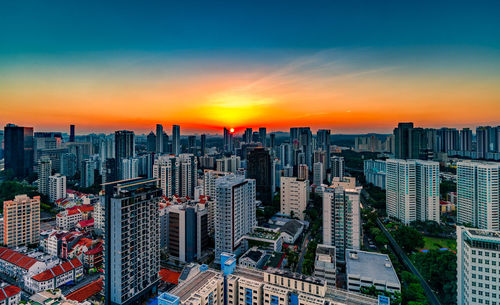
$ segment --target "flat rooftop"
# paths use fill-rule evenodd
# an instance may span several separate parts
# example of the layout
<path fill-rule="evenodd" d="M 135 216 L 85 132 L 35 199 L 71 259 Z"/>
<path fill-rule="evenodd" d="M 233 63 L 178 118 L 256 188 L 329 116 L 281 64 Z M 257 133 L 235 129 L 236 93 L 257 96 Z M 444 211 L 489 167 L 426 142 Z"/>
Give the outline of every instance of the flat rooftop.
<path fill-rule="evenodd" d="M 176 296 L 180 298 L 181 302 L 184 302 L 207 283 L 218 276 L 220 274 L 212 270 L 208 270 L 198 274 L 198 275 L 190 280 L 179 285 L 170 291 L 169 293 Z"/>
<path fill-rule="evenodd" d="M 356 250 L 346 250 L 346 270 L 348 275 L 358 275 L 364 278 L 370 278 L 374 280 L 384 281 L 391 283 L 400 283 L 391 261 L 387 255 L 379 253 L 368 252 Z M 357 254 L 357 258 L 353 258 L 352 254 Z"/>

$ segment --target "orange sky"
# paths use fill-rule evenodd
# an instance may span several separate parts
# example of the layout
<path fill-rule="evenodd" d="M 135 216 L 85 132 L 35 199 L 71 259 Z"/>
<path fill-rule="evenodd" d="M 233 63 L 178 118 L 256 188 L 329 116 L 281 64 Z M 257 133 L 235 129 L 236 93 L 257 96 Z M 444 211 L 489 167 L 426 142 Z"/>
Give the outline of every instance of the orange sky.
<path fill-rule="evenodd" d="M 0 76 L 0 124 L 10 123 L 28 126 L 34 126 L 36 130 L 66 130 L 69 124 L 76 124 L 79 131 L 110 131 L 127 128 L 142 132 L 151 131 L 156 123 L 181 125 L 183 131 L 218 131 L 224 126 L 239 128 L 265 126 L 270 130 L 286 130 L 292 125 L 310 126 L 314 128 L 329 128 L 336 132 L 346 133 L 391 131 L 398 121 L 412 121 L 421 126 L 449 127 L 473 126 L 485 124 L 500 125 L 500 89 L 498 76 L 472 69 L 469 73 L 458 73 L 431 68 L 410 70 L 397 65 L 365 66 L 346 61 L 340 62 L 319 56 L 310 56 L 286 61 L 277 65 L 239 66 L 222 63 L 223 68 L 218 69 L 217 65 L 193 68 L 193 63 L 185 72 L 177 66 L 155 67 L 136 65 L 128 67 L 112 64 L 106 67 L 95 66 L 91 67 L 65 65 L 13 66 Z"/>

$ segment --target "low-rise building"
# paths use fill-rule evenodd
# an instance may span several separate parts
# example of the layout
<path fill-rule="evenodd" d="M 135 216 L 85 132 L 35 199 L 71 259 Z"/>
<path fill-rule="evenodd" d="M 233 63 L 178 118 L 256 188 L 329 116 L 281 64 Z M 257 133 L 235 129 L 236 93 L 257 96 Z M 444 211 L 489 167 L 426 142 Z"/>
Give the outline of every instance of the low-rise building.
<path fill-rule="evenodd" d="M 304 229 L 304 225 L 302 222 L 295 220 L 291 220 L 287 222 L 280 228 L 281 236 L 283 237 L 283 241 L 288 244 L 294 244 L 302 233 Z"/>
<path fill-rule="evenodd" d="M 47 264 L 34 258 L 18 252 L 12 250 L 4 247 L 0 247 L 0 273 L 3 273 L 16 280 L 22 282 L 25 277 L 29 277 L 43 271 L 47 268 Z"/>
<path fill-rule="evenodd" d="M 0 288 L 0 305 L 18 305 L 21 300 L 21 288 L 18 287 L 13 285 L 9 285 Z"/>
<path fill-rule="evenodd" d="M 266 260 L 266 256 L 268 258 L 266 251 L 257 247 L 252 247 L 239 258 L 239 265 L 246 268 L 253 269 L 261 269 Z"/>
<path fill-rule="evenodd" d="M 322 244 L 319 244 L 316 249 L 316 255 L 314 269 L 314 276 L 322 279 L 326 282 L 328 286 L 336 287 L 336 257 L 335 248 L 336 247 Z"/>
<path fill-rule="evenodd" d="M 67 209 L 63 211 L 56 215 L 56 224 L 57 228 L 64 230 L 69 230 L 73 228 L 81 221 L 90 219 L 91 215 L 95 208 L 91 205 L 78 205 L 80 206 L 75 206 Z"/>
<path fill-rule="evenodd" d="M 248 248 L 255 246 L 259 246 L 259 247 L 269 251 L 276 251 L 278 252 L 282 250 L 283 241 L 283 237 L 278 228 L 274 229 L 265 228 L 261 227 L 255 227 L 252 231 L 244 236 L 244 238 L 247 244 Z"/>
<path fill-rule="evenodd" d="M 30 292 L 34 293 L 50 289 L 54 289 L 59 287 L 67 283 L 74 281 L 78 281 L 83 275 L 83 265 L 77 257 L 73 259 L 65 262 L 57 266 L 53 267 L 33 276 L 29 280 L 25 281 L 25 288 Z"/>
<path fill-rule="evenodd" d="M 376 289 L 380 291 L 387 291 L 392 292 L 397 291 L 401 292 L 401 285 L 393 266 L 389 256 L 385 254 L 355 250 L 346 250 L 346 270 L 348 291 L 360 292 L 360 287 L 368 287 L 375 286 Z"/>

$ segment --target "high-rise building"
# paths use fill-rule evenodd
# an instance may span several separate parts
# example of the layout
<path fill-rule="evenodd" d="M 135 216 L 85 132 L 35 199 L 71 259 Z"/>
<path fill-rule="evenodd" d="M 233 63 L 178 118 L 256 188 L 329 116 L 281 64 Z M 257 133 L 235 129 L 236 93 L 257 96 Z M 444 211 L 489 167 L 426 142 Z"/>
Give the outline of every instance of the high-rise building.
<path fill-rule="evenodd" d="M 121 170 L 122 168 L 121 179 L 126 180 L 127 180 L 139 177 L 139 158 L 135 158 L 131 157 L 133 158 L 126 158 L 121 160 L 122 163 Z"/>
<path fill-rule="evenodd" d="M 479 161 L 462 161 L 457 163 L 457 224 L 467 224 L 482 229 L 495 230 L 499 230 L 499 192 L 500 178 L 499 180 L 500 163 Z"/>
<path fill-rule="evenodd" d="M 293 166 L 293 146 L 289 143 L 282 143 L 279 147 L 279 158 L 281 161 L 283 166 Z"/>
<path fill-rule="evenodd" d="M 179 178 L 180 179 L 179 184 L 179 190 L 177 194 L 181 196 L 189 196 L 190 198 L 194 198 L 194 191 L 197 184 L 198 179 L 197 174 L 197 164 L 198 164 L 196 156 L 192 154 L 180 154 L 179 159 L 180 163 L 179 164 L 180 169 Z"/>
<path fill-rule="evenodd" d="M 463 128 L 460 132 L 460 138 L 459 142 L 460 146 L 460 151 L 472 151 L 472 130 L 471 130 L 468 128 Z"/>
<path fill-rule="evenodd" d="M 328 129 L 321 129 L 317 131 L 317 147 L 321 149 L 326 152 L 326 160 L 329 160 L 331 155 L 331 131 Z M 325 162 L 324 164 L 325 170 L 330 168 L 330 166 L 329 162 Z"/>
<path fill-rule="evenodd" d="M 386 162 L 383 160 L 364 160 L 364 175 L 367 183 L 373 184 L 373 185 L 385 190 L 386 188 Z"/>
<path fill-rule="evenodd" d="M 100 199 L 104 206 L 105 229 L 104 244 L 104 285 L 105 305 L 120 304 L 139 304 L 148 300 L 150 296 L 156 293 L 157 285 L 159 280 L 160 254 L 159 210 L 158 205 L 162 193 L 156 186 L 156 179 L 132 179 L 134 180 L 111 182 L 103 185 L 105 192 Z"/>
<path fill-rule="evenodd" d="M 276 135 L 275 133 L 271 133 L 270 136 L 270 143 L 269 148 L 270 146 L 271 150 L 274 150 L 276 147 Z"/>
<path fill-rule="evenodd" d="M 232 153 L 234 152 L 234 148 L 233 133 L 232 131 L 226 128 L 224 128 L 223 133 L 223 152 L 228 153 Z"/>
<path fill-rule="evenodd" d="M 488 127 L 481 126 L 476 128 L 476 148 L 477 158 L 480 159 L 485 159 L 488 151 L 489 149 L 488 141 L 489 137 L 489 131 Z"/>
<path fill-rule="evenodd" d="M 75 125 L 70 125 L 70 131 L 69 142 L 75 142 Z"/>
<path fill-rule="evenodd" d="M 195 154 L 196 154 L 196 136 L 192 135 L 191 135 L 189 136 L 188 137 L 188 153 Z"/>
<path fill-rule="evenodd" d="M 360 199 L 361 187 L 350 189 L 345 189 L 342 187 L 327 188 L 323 194 L 323 244 L 336 247 L 337 260 L 341 262 L 345 262 L 345 253 L 347 249 L 360 249 L 361 243 L 361 227 L 360 204 Z"/>
<path fill-rule="evenodd" d="M 257 147 L 249 150 L 247 157 L 247 177 L 251 179 L 255 179 L 256 183 L 257 197 L 260 200 L 264 202 L 269 202 L 272 196 L 271 187 L 272 166 L 269 151 L 265 148 Z"/>
<path fill-rule="evenodd" d="M 259 139 L 262 144 L 263 147 L 267 147 L 267 131 L 265 127 L 260 127 L 259 130 Z"/>
<path fill-rule="evenodd" d="M 205 155 L 206 151 L 206 135 L 204 134 L 203 133 L 200 137 L 200 155 L 203 156 Z"/>
<path fill-rule="evenodd" d="M 96 165 L 95 161 L 94 161 L 90 159 L 85 159 L 87 160 L 82 161 L 82 165 L 81 168 L 82 168 L 80 176 L 80 185 L 83 187 L 88 187 L 92 186 L 95 182 L 95 173 Z"/>
<path fill-rule="evenodd" d="M 410 143 L 411 131 L 413 128 L 413 122 L 407 123 L 399 123 L 397 128 L 394 129 L 395 145 L 395 159 L 405 159 L 410 158 Z"/>
<path fill-rule="evenodd" d="M 5 170 L 12 170 L 14 176 L 22 178 L 27 176 L 33 172 L 34 158 L 34 148 L 33 127 L 21 127 L 11 124 L 7 124 L 4 129 L 4 154 Z"/>
<path fill-rule="evenodd" d="M 216 162 L 216 170 L 218 171 L 225 172 L 229 172 L 236 173 L 237 171 L 241 166 L 241 158 L 238 156 L 232 155 L 228 157 L 222 157 L 221 159 L 217 159 Z"/>
<path fill-rule="evenodd" d="M 203 255 L 208 249 L 209 244 L 208 237 L 208 209 L 196 204 L 185 203 L 166 206 L 165 210 L 168 224 L 168 232 L 166 241 L 169 258 L 183 263 L 187 263 L 201 259 Z"/>
<path fill-rule="evenodd" d="M 220 257 L 223 252 L 234 253 L 236 254 L 244 251 L 243 240 L 244 235 L 250 232 L 256 224 L 256 187 L 255 180 L 251 179 L 246 179 L 242 176 L 232 174 L 221 177 L 216 180 L 216 193 L 215 198 L 216 202 L 215 219 L 215 259 L 220 261 Z"/>
<path fill-rule="evenodd" d="M 60 199 L 66 198 L 66 176 L 61 176 L 63 175 L 56 173 L 58 174 L 52 175 L 49 178 L 49 197 L 51 202 L 54 202 Z"/>
<path fill-rule="evenodd" d="M 331 157 L 331 178 L 338 177 L 341 179 L 344 177 L 345 172 L 344 157 L 335 156 Z"/>
<path fill-rule="evenodd" d="M 252 133 L 252 128 L 246 128 L 244 135 L 244 142 L 247 143 L 251 143 L 252 141 L 252 137 L 253 131 Z"/>
<path fill-rule="evenodd" d="M 61 174 L 68 177 L 72 177 L 76 174 L 77 164 L 77 158 L 75 154 L 71 153 L 63 153 L 61 157 L 61 163 L 60 167 L 61 171 Z"/>
<path fill-rule="evenodd" d="M 117 168 L 117 174 L 120 175 L 120 179 L 123 172 L 122 169 L 122 159 L 130 158 L 135 156 L 135 149 L 134 134 L 132 131 L 123 130 L 115 132 L 115 157 Z"/>
<path fill-rule="evenodd" d="M 440 223 L 439 192 L 439 163 L 431 161 L 415 160 L 387 159 L 386 162 L 386 206 L 388 216 L 400 220 L 405 224 L 409 224 L 415 220 L 426 221 L 430 220 Z"/>
<path fill-rule="evenodd" d="M 180 138 L 180 126 L 178 125 L 172 125 L 172 154 L 176 155 L 176 156 L 180 154 L 181 153 Z"/>
<path fill-rule="evenodd" d="M 305 212 L 309 196 L 309 181 L 305 180 L 301 181 L 294 177 L 281 177 L 281 183 L 280 210 L 281 214 L 299 218 L 300 220 L 304 220 L 305 216 Z"/>
<path fill-rule="evenodd" d="M 156 152 L 156 138 L 155 134 L 152 131 L 148 134 L 147 139 L 147 151 L 150 152 Z"/>
<path fill-rule="evenodd" d="M 305 164 L 299 164 L 298 169 L 297 179 L 302 181 L 307 180 L 309 180 L 309 169 L 307 165 Z"/>
<path fill-rule="evenodd" d="M 163 140 L 163 152 L 166 153 L 171 153 L 171 146 L 169 142 L 169 138 L 166 132 L 163 132 L 163 136 L 162 134 Z"/>
<path fill-rule="evenodd" d="M 500 282 L 500 232 L 491 230 L 487 230 L 475 229 L 457 226 L 457 305 L 488 304 L 498 304 L 500 297 L 498 286 Z"/>
<path fill-rule="evenodd" d="M 194 189 L 197 184 L 197 158 L 191 154 L 181 154 L 177 157 L 170 155 L 164 155 L 155 160 L 153 167 L 153 177 L 158 178 L 158 186 L 162 191 L 164 196 L 171 197 L 177 195 L 182 197 L 187 196 L 193 198 L 194 194 Z"/>
<path fill-rule="evenodd" d="M 4 239 L 3 244 L 9 247 L 24 246 L 32 245 L 38 243 L 40 235 L 40 196 L 34 196 L 32 200 L 26 195 L 18 195 L 12 200 L 3 202 L 4 228 Z"/>
<path fill-rule="evenodd" d="M 102 175 L 102 183 L 112 182 L 113 181 L 117 181 L 118 179 L 118 175 L 116 172 L 116 168 L 117 168 L 116 164 L 116 160 L 113 158 L 107 158 L 104 163 L 104 167 Z"/>
<path fill-rule="evenodd" d="M 320 186 L 322 183 L 323 185 L 324 177 L 324 168 L 323 163 L 319 162 L 317 162 L 313 164 L 313 184 L 317 186 Z"/>
<path fill-rule="evenodd" d="M 157 124 L 156 127 L 156 153 L 162 153 L 164 152 L 163 147 L 164 149 L 163 136 L 163 127 L 161 124 Z"/>
<path fill-rule="evenodd" d="M 50 159 L 45 157 L 38 160 L 37 168 L 38 176 L 38 192 L 45 195 L 49 195 L 49 177 L 51 176 L 52 168 L 52 163 Z"/>
<path fill-rule="evenodd" d="M 214 200 L 216 195 L 216 181 L 218 178 L 223 177 L 230 174 L 231 173 L 226 172 L 222 172 L 213 170 L 204 170 L 203 181 L 203 194 Z"/>

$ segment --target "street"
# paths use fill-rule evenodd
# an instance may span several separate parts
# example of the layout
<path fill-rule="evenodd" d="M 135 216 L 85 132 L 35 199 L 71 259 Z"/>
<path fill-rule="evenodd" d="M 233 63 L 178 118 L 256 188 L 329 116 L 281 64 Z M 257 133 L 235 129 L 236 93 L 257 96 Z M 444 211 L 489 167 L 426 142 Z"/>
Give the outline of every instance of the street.
<path fill-rule="evenodd" d="M 300 256 L 297 265 L 296 273 L 301 273 L 302 271 L 302 266 L 304 258 L 307 248 L 309 242 L 310 232 L 309 230 L 304 238 L 304 242 L 303 240 Z"/>
<path fill-rule="evenodd" d="M 88 275 L 81 281 L 72 286 L 66 286 L 60 287 L 63 294 L 63 295 L 67 295 L 91 283 L 97 280 L 101 275 L 101 273 L 96 273 L 92 275 Z"/>

